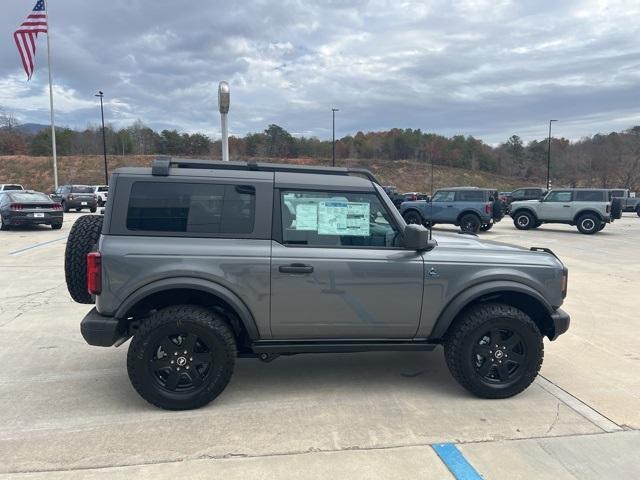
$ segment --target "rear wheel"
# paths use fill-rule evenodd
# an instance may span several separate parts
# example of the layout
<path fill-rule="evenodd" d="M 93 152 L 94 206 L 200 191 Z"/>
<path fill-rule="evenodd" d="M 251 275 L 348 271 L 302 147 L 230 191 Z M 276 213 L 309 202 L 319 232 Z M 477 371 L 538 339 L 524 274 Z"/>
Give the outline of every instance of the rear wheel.
<path fill-rule="evenodd" d="M 533 381 L 537 375 L 543 360 L 543 347 L 542 336 L 538 328 L 528 315 L 516 308 L 509 305 L 497 303 L 475 305 L 460 316 L 449 333 L 444 345 L 446 362 L 453 376 L 462 386 L 475 395 L 485 398 L 505 398 L 513 396 L 525 390 Z"/>
<path fill-rule="evenodd" d="M 459 223 L 461 231 L 471 233 L 476 233 L 480 230 L 481 226 L 481 220 L 477 215 L 473 214 L 464 214 L 460 219 Z"/>
<path fill-rule="evenodd" d="M 513 218 L 515 227 L 520 230 L 527 230 L 531 228 L 535 228 L 536 221 L 532 214 L 523 210 L 522 212 L 517 212 Z"/>
<path fill-rule="evenodd" d="M 161 408 L 172 410 L 183 410 L 199 408 L 210 402 L 220 394 L 227 385 L 233 373 L 237 352 L 235 338 L 231 329 L 220 315 L 203 307 L 191 305 L 179 305 L 166 308 L 155 313 L 145 321 L 137 331 L 129 347 L 127 358 L 127 365 L 130 381 L 137 392 L 147 401 Z"/>
<path fill-rule="evenodd" d="M 577 225 L 579 231 L 584 234 L 593 234 L 601 230 L 599 227 L 602 221 L 593 214 L 584 214 L 578 218 Z"/>
<path fill-rule="evenodd" d="M 93 297 L 88 293 L 86 280 L 87 276 L 87 265 L 86 258 L 87 254 L 93 250 L 98 241 L 102 228 L 103 220 L 103 216 L 97 215 L 86 215 L 78 218 L 71 229 L 68 238 L 65 251 L 65 273 L 67 288 L 73 300 L 79 303 L 90 304 L 94 303 Z"/>
<path fill-rule="evenodd" d="M 57 223 L 52 223 L 51 226 L 52 229 L 57 230 L 61 229 L 63 224 L 64 223 L 61 222 Z"/>
<path fill-rule="evenodd" d="M 423 219 L 421 215 L 417 212 L 412 210 L 413 211 L 406 212 L 403 217 L 404 217 L 406 223 L 409 224 L 413 224 L 422 225 L 423 223 Z"/>
<path fill-rule="evenodd" d="M 0 215 L 0 230 L 5 231 L 9 229 L 9 225 L 6 223 L 2 217 L 2 215 Z"/>
<path fill-rule="evenodd" d="M 494 224 L 492 223 L 488 223 L 490 224 L 485 224 L 481 225 L 480 230 L 481 231 L 490 231 Z"/>

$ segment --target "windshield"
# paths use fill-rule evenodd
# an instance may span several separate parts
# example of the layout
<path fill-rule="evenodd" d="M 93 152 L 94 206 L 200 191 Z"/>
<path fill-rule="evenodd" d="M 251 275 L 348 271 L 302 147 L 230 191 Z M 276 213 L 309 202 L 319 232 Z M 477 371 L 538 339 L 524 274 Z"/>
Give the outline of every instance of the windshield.
<path fill-rule="evenodd" d="M 42 193 L 36 192 L 22 192 L 18 193 L 13 193 L 9 195 L 13 201 L 24 203 L 37 202 L 44 202 L 51 203 L 52 201 L 50 197 Z"/>
<path fill-rule="evenodd" d="M 75 185 L 71 187 L 71 193 L 93 193 L 93 191 L 92 187 L 86 186 Z"/>
<path fill-rule="evenodd" d="M 103 186 L 105 187 L 97 187 L 97 191 L 100 192 L 108 192 L 108 186 Z"/>
<path fill-rule="evenodd" d="M 20 185 L 5 185 L 3 188 L 3 190 L 8 191 L 12 191 L 23 190 L 23 187 Z"/>

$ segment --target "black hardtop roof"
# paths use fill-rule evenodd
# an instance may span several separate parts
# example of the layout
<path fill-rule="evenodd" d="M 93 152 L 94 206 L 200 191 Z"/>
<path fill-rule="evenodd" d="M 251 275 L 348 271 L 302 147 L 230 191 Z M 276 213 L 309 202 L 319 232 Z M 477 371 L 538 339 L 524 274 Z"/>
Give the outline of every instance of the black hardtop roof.
<path fill-rule="evenodd" d="M 227 161 L 229 162 L 199 159 L 185 159 L 166 157 L 157 157 L 152 164 L 152 175 L 157 176 L 168 176 L 172 168 L 201 169 L 247 171 L 284 172 L 300 174 L 317 174 L 347 176 L 351 175 L 364 177 L 379 185 L 381 184 L 378 180 L 369 170 L 361 168 L 326 167 L 322 166 L 281 164 L 250 161 L 245 162 L 237 161 Z"/>
<path fill-rule="evenodd" d="M 438 188 L 437 191 L 449 191 L 470 190 L 486 191 L 493 192 L 497 190 L 494 188 L 484 187 L 468 186 L 464 186 L 462 187 L 454 187 Z"/>

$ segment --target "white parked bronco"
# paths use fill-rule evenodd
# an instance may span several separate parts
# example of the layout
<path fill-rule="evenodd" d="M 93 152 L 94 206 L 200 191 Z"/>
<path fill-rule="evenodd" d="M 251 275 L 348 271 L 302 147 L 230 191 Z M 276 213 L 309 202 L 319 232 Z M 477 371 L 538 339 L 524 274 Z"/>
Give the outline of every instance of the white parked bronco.
<path fill-rule="evenodd" d="M 513 218 L 515 227 L 521 230 L 535 229 L 544 223 L 562 223 L 576 226 L 582 234 L 591 234 L 601 231 L 606 225 L 621 217 L 622 210 L 620 200 L 616 198 L 609 200 L 608 189 L 562 189 L 550 191 L 545 197 L 540 200 L 516 201 L 511 204 L 511 217 Z"/>

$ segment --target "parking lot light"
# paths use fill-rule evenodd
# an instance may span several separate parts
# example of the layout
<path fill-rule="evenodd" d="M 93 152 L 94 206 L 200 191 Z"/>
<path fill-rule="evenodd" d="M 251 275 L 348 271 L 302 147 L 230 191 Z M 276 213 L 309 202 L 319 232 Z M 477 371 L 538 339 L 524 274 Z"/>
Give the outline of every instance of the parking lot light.
<path fill-rule="evenodd" d="M 551 186 L 550 181 L 550 175 L 551 145 L 551 126 L 552 122 L 556 122 L 558 121 L 554 119 L 550 119 L 552 120 L 549 120 L 549 125 L 548 146 L 548 153 L 547 172 L 546 187 L 549 191 Z"/>

